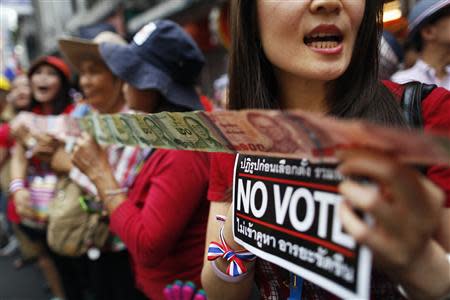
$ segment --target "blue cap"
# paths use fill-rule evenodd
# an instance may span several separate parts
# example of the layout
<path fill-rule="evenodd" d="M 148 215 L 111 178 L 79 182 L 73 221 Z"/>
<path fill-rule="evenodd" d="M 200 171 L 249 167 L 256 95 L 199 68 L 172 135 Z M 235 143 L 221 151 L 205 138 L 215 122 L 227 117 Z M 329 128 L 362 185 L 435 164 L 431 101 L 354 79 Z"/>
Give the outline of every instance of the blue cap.
<path fill-rule="evenodd" d="M 157 90 L 171 103 L 195 110 L 202 109 L 202 106 L 194 86 L 204 64 L 205 58 L 193 39 L 176 23 L 166 20 L 160 20 L 146 25 L 133 37 L 133 41 L 126 46 L 108 43 L 101 43 L 99 49 L 101 55 L 108 66 L 115 75 L 140 90 L 151 89 Z"/>
<path fill-rule="evenodd" d="M 410 36 L 415 35 L 422 25 L 432 16 L 436 13 L 450 4 L 450 0 L 421 0 L 414 6 L 408 17 L 409 25 L 408 29 Z"/>

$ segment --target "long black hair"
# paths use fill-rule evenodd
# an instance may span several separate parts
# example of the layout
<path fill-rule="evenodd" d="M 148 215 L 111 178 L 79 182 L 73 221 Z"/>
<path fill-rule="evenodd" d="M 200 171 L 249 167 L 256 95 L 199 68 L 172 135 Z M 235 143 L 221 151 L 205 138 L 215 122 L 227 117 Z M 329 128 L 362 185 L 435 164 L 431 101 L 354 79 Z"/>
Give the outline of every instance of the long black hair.
<path fill-rule="evenodd" d="M 327 87 L 327 101 L 329 109 L 329 114 L 345 118 L 361 118 L 387 125 L 395 125 L 399 126 L 405 124 L 398 104 L 390 92 L 378 79 L 378 49 L 382 31 L 383 0 L 366 0 L 364 16 L 356 40 L 352 58 L 349 66 L 341 77 L 329 83 Z M 231 9 L 231 20 L 232 42 L 230 56 L 229 72 L 230 78 L 229 109 L 258 108 L 266 109 L 279 108 L 278 97 L 278 88 L 272 65 L 266 57 L 260 45 L 256 4 L 256 0 L 232 0 Z"/>
<path fill-rule="evenodd" d="M 30 79 L 34 73 L 40 66 L 45 65 L 52 67 L 57 73 L 61 83 L 60 89 L 59 90 L 52 101 L 52 115 L 58 115 L 64 112 L 64 111 L 73 101 L 72 96 L 71 98 L 70 92 L 72 87 L 71 83 L 68 78 L 64 75 L 62 71 L 57 68 L 50 63 L 43 62 L 38 65 L 33 66 L 28 75 Z M 32 95 L 31 102 L 31 111 L 37 107 L 42 106 Z"/>

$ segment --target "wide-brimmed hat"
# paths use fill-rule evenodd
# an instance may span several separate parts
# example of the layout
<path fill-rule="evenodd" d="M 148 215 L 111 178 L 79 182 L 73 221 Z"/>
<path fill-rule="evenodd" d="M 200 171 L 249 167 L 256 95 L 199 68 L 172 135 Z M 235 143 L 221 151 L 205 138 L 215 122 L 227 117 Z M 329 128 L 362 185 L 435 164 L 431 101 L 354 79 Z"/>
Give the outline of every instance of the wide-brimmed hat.
<path fill-rule="evenodd" d="M 115 33 L 109 31 L 105 31 L 100 33 L 92 40 L 77 38 L 76 37 L 62 38 L 58 40 L 60 49 L 63 54 L 67 59 L 72 66 L 78 71 L 80 70 L 81 63 L 86 60 L 92 60 L 99 61 L 103 62 L 103 59 L 99 52 L 99 44 L 105 42 L 118 45 L 127 45 L 126 41 L 119 35 Z"/>
<path fill-rule="evenodd" d="M 72 80 L 71 79 L 71 74 L 69 66 L 68 66 L 64 60 L 58 57 L 54 56 L 42 56 L 34 61 L 28 71 L 28 75 L 30 78 L 35 71 L 36 71 L 39 66 L 46 64 L 51 66 L 60 71 L 67 80 L 68 81 Z"/>
<path fill-rule="evenodd" d="M 444 8 L 450 5 L 450 0 L 421 0 L 414 6 L 410 13 L 408 17 L 409 24 L 408 28 L 409 36 L 414 37 L 418 31 L 424 24 L 438 13 Z"/>
<path fill-rule="evenodd" d="M 204 56 L 192 38 L 176 23 L 166 20 L 160 20 L 146 25 L 135 35 L 132 42 L 125 46 L 109 43 L 100 43 L 100 53 L 103 59 L 114 74 L 134 87 L 140 90 L 153 89 L 158 91 L 164 96 L 166 100 L 176 105 L 196 110 L 203 108 L 194 87 L 205 61 Z"/>

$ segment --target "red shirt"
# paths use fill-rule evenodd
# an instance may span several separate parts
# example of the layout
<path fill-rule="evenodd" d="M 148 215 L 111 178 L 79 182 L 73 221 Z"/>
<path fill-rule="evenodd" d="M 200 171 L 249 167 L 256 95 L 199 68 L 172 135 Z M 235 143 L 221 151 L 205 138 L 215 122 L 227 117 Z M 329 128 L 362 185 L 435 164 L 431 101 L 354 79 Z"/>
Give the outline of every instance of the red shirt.
<path fill-rule="evenodd" d="M 209 177 L 209 159 L 208 154 L 199 152 L 164 150 L 156 150 L 145 163 L 128 194 L 128 199 L 119 206 L 110 216 L 110 225 L 111 231 L 118 235 L 126 245 L 132 258 L 137 285 L 151 300 L 164 300 L 163 291 L 164 287 L 177 279 L 194 281 L 199 287 L 205 245 L 206 227 L 209 209 L 209 203 L 206 199 Z"/>
<path fill-rule="evenodd" d="M 11 136 L 10 128 L 9 123 L 4 123 L 0 125 L 0 147 L 9 149 L 13 146 L 14 142 L 14 141 Z"/>

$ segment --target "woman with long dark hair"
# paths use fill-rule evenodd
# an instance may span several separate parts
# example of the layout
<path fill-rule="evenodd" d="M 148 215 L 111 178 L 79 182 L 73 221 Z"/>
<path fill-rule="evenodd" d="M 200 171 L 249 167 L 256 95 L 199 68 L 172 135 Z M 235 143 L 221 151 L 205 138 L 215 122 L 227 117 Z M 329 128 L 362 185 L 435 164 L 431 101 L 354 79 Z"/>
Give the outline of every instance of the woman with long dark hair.
<path fill-rule="evenodd" d="M 403 92 L 403 86 L 378 81 L 378 48 L 382 26 L 383 0 L 320 0 L 296 1 L 232 0 L 231 18 L 232 24 L 232 42 L 229 70 L 230 81 L 229 109 L 296 109 L 350 119 L 362 119 L 388 126 L 407 126 L 397 100 Z M 450 251 L 449 208 L 442 208 L 443 201 L 450 207 L 450 171 L 441 167 L 429 167 L 426 178 L 409 166 L 402 164 L 383 153 L 367 151 L 351 151 L 341 155 L 340 171 L 345 175 L 370 178 L 378 188 L 347 179 L 340 184 L 339 191 L 345 199 L 340 206 L 340 219 L 345 229 L 356 241 L 369 247 L 373 251 L 376 270 L 382 273 L 381 277 L 376 276 L 372 283 L 372 293 L 376 298 L 391 299 L 400 297 L 395 286 L 399 283 L 410 299 L 441 299 L 450 291 L 450 265 L 445 254 Z M 264 299 L 283 299 L 289 296 L 289 280 L 281 268 L 261 260 L 247 263 L 248 275 L 236 280 L 229 280 L 224 272 L 228 264 L 223 258 L 211 263 L 205 259 L 202 275 L 202 282 L 209 299 L 248 299 L 255 280 Z M 230 215 L 230 189 L 232 182 L 234 156 L 218 154 L 213 157 L 209 195 L 211 202 L 207 241 L 218 241 L 219 224 L 215 222 L 215 215 Z M 450 94 L 442 89 L 435 89 L 423 102 L 422 113 L 426 129 L 436 127 L 450 128 L 449 116 L 444 114 L 450 111 Z M 332 296 L 316 286 L 304 281 L 302 299 L 328 299 Z M 243 250 L 233 239 L 230 220 L 227 220 L 224 229 L 225 240 L 233 250 Z M 353 212 L 355 208 L 372 215 L 376 221 L 372 228 Z M 443 190 L 448 194 L 445 202 Z"/>

